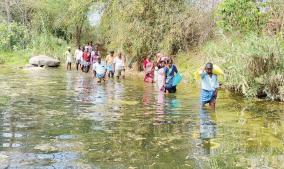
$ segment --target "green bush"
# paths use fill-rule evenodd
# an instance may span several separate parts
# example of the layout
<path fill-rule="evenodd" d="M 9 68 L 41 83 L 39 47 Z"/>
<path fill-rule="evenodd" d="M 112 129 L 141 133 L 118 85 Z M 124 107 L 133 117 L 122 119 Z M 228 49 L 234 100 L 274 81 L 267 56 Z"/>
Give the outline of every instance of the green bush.
<path fill-rule="evenodd" d="M 65 60 L 64 53 L 67 49 L 68 44 L 67 43 L 67 42 L 59 38 L 57 38 L 50 34 L 47 33 L 45 34 L 34 35 L 30 44 L 29 43 L 29 47 L 31 51 L 30 53 L 33 55 L 38 55 L 42 54 L 46 55 L 51 56 L 60 60 L 63 61 Z"/>
<path fill-rule="evenodd" d="M 108 48 L 113 49 L 122 50 L 129 54 L 138 60 L 142 58 L 150 52 L 154 52 L 161 51 L 165 53 L 174 55 L 180 52 L 186 51 L 194 46 L 207 39 L 211 33 L 212 23 L 212 12 L 201 10 L 191 2 L 184 0 L 169 0 L 166 2 L 163 0 L 127 0 L 123 1 L 119 0 L 108 1 L 107 7 L 103 14 L 101 22 L 97 29 L 97 36 Z"/>
<path fill-rule="evenodd" d="M 204 49 L 208 60 L 213 61 L 223 67 L 226 73 L 225 76 L 225 86 L 248 97 L 266 97 L 272 100 L 280 100 L 284 101 L 284 54 L 284 40 L 280 38 L 265 36 L 258 36 L 254 34 L 250 34 L 241 39 L 236 36 L 229 37 L 223 36 L 222 40 L 214 42 L 210 42 Z"/>
<path fill-rule="evenodd" d="M 224 0 L 218 7 L 216 14 L 217 14 L 217 25 L 221 28 L 226 31 L 239 31 L 243 33 L 254 31 L 252 32 L 261 32 L 263 28 L 266 24 L 267 22 L 266 13 L 260 11 L 260 9 L 261 5 L 265 5 L 264 3 L 262 4 L 256 2 L 251 0 Z"/>
<path fill-rule="evenodd" d="M 9 23 L 11 24 L 4 23 L 0 23 L 0 49 L 5 50 L 13 50 L 24 49 L 28 44 L 30 40 L 30 36 L 27 27 L 17 23 Z"/>

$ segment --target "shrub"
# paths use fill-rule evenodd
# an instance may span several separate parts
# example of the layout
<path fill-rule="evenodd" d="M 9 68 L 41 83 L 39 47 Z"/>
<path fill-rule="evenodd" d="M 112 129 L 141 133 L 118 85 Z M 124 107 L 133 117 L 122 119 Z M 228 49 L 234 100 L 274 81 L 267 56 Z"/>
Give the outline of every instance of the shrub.
<path fill-rule="evenodd" d="M 46 33 L 44 34 L 34 35 L 31 42 L 29 46 L 30 49 L 32 54 L 35 55 L 43 54 L 57 58 L 62 61 L 65 59 L 64 54 L 64 53 L 67 49 L 67 42 L 59 38 L 57 38 L 51 35 L 51 34 Z"/>
<path fill-rule="evenodd" d="M 283 56 L 284 48 L 284 39 L 266 36 L 258 36 L 254 34 L 250 34 L 241 39 L 236 36 L 229 37 L 223 36 L 222 41 L 210 42 L 205 48 L 205 52 L 209 60 L 219 64 L 224 68 L 226 73 L 225 78 L 225 84 L 227 87 L 248 97 L 266 97 L 272 100 L 280 100 L 284 101 L 284 73 L 283 75 L 284 67 L 284 54 Z"/>
<path fill-rule="evenodd" d="M 131 55 L 137 60 L 151 52 L 161 51 L 170 54 L 176 54 L 181 51 L 186 51 L 192 47 L 197 45 L 209 37 L 213 26 L 212 12 L 199 9 L 190 2 L 185 0 L 168 0 L 165 4 L 165 0 L 127 0 L 123 1 L 119 0 L 114 0 L 108 2 L 105 10 L 103 14 L 101 22 L 97 30 L 97 35 L 99 39 L 102 39 L 108 48 L 122 50 Z"/>
<path fill-rule="evenodd" d="M 239 31 L 243 33 L 250 32 L 261 32 L 267 22 L 266 13 L 262 12 L 261 12 L 260 8 L 262 4 L 256 2 L 252 0 L 223 0 L 218 7 L 216 14 L 218 19 L 217 24 L 219 27 L 226 31 Z"/>
<path fill-rule="evenodd" d="M 5 23 L 0 23 L 0 48 L 3 50 L 11 50 L 24 49 L 28 44 L 30 40 L 29 32 L 28 31 L 27 27 L 17 23 L 12 23 L 8 24 L 4 22 Z"/>

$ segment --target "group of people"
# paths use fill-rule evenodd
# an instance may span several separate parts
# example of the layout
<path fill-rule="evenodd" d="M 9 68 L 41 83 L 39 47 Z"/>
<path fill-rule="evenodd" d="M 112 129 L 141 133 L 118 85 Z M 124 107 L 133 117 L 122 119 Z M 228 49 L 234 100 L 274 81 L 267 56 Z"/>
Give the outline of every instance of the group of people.
<path fill-rule="evenodd" d="M 83 72 L 87 73 L 91 70 L 92 70 L 93 76 L 98 79 L 98 83 L 105 81 L 106 77 L 112 78 L 115 76 L 119 79 L 120 77 L 124 78 L 125 76 L 125 69 L 126 57 L 120 51 L 116 56 L 114 51 L 110 51 L 108 55 L 106 57 L 104 61 L 102 57 L 101 53 L 98 48 L 98 46 L 94 46 L 91 41 L 90 43 L 89 43 L 83 47 L 80 46 L 75 50 L 74 57 L 77 71 L 81 70 Z M 73 59 L 73 57 L 70 46 L 65 54 L 66 58 L 67 70 L 71 70 Z"/>
<path fill-rule="evenodd" d="M 167 93 L 176 93 L 176 87 L 181 79 L 181 76 L 179 75 L 177 67 L 173 63 L 173 59 L 164 55 L 160 53 L 156 53 L 156 62 L 153 62 L 152 59 L 153 57 L 151 55 L 146 58 L 143 63 L 144 73 L 145 71 L 144 80 L 145 82 L 156 83 L 159 91 Z M 210 62 L 200 68 L 199 75 L 201 79 L 201 87 L 200 102 L 203 108 L 207 103 L 211 108 L 215 109 L 215 107 L 217 96 L 217 91 L 220 86 L 218 80 L 217 75 L 213 73 L 213 64 Z"/>
<path fill-rule="evenodd" d="M 88 73 L 91 68 L 94 78 L 97 78 L 99 84 L 107 78 L 105 77 L 112 78 L 116 76 L 118 80 L 120 77 L 125 78 L 125 69 L 126 57 L 120 51 L 115 55 L 115 51 L 110 51 L 104 61 L 102 58 L 101 53 L 98 48 L 98 46 L 94 46 L 91 41 L 89 44 L 83 47 L 79 46 L 76 50 L 74 56 L 77 72 L 80 68 L 82 72 Z M 156 62 L 153 62 L 153 56 L 151 55 L 147 56 L 143 63 L 144 73 L 145 71 L 144 82 L 155 83 L 159 91 L 167 93 L 176 93 L 176 86 L 178 85 L 182 78 L 179 73 L 176 65 L 173 64 L 173 59 L 162 54 L 163 53 L 158 52 L 155 56 Z M 209 103 L 210 107 L 215 108 L 216 101 L 217 95 L 217 90 L 219 86 L 217 75 L 213 73 L 213 63 L 207 63 L 206 65 L 201 67 L 199 74 L 201 79 L 201 92 L 200 101 L 202 106 Z M 66 56 L 67 70 L 71 70 L 72 59 L 72 55 L 71 48 L 68 48 L 68 50 L 65 54 Z"/>
<path fill-rule="evenodd" d="M 179 76 L 177 67 L 173 63 L 173 62 L 172 58 L 165 56 L 161 53 L 157 53 L 156 56 L 156 60 L 155 64 L 152 60 L 152 56 L 150 55 L 144 60 L 143 65 L 144 70 L 145 74 L 144 79 L 145 82 L 153 83 L 157 83 L 158 90 L 167 93 L 175 93 L 176 91 L 176 85 L 178 84 L 174 84 L 175 78 L 177 76 Z"/>

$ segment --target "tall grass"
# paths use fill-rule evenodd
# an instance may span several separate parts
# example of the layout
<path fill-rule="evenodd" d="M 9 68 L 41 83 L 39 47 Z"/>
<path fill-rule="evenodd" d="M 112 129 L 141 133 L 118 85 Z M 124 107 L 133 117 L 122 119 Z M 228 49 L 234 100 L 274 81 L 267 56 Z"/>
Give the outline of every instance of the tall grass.
<path fill-rule="evenodd" d="M 33 37 L 31 42 L 29 46 L 31 55 L 41 55 L 41 54 L 56 58 L 62 61 L 66 58 L 64 58 L 64 53 L 67 49 L 68 45 L 67 42 L 50 34 L 46 33 L 47 34 L 42 34 L 36 35 Z"/>
<path fill-rule="evenodd" d="M 206 55 L 209 61 L 213 61 L 222 66 L 225 70 L 225 86 L 234 91 L 242 94 L 248 97 L 265 97 L 272 100 L 279 100 L 284 101 L 284 40 L 280 38 L 268 36 L 260 36 L 253 34 L 251 34 L 244 37 L 233 36 L 229 37 L 224 35 L 219 41 L 209 42 L 204 49 Z"/>

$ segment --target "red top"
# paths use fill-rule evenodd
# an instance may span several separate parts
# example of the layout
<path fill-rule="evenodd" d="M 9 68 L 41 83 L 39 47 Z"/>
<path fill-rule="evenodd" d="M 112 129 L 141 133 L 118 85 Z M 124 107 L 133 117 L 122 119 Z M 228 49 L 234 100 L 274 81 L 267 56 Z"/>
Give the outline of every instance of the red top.
<path fill-rule="evenodd" d="M 87 62 L 90 62 L 90 54 L 88 52 L 84 52 L 83 55 L 83 60 Z"/>
<path fill-rule="evenodd" d="M 145 59 L 143 63 L 144 68 L 144 70 L 149 62 L 148 59 Z"/>

